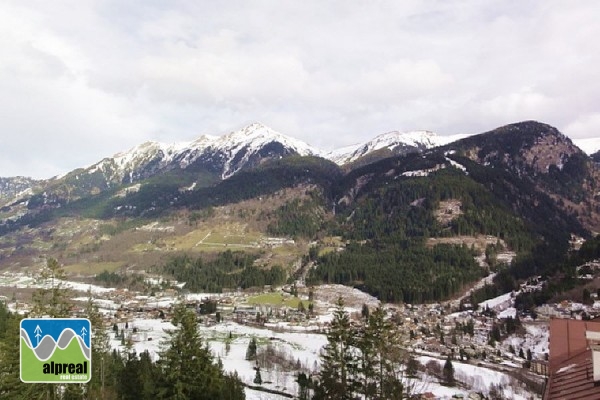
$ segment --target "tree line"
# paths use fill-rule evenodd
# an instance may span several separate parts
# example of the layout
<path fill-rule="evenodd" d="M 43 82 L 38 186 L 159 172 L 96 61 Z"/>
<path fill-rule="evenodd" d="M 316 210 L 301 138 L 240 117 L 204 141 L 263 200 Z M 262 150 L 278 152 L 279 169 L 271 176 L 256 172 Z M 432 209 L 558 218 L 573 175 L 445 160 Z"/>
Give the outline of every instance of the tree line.
<path fill-rule="evenodd" d="M 155 362 L 147 352 L 137 354 L 129 348 L 122 352 L 110 349 L 107 333 L 103 326 L 102 319 L 90 295 L 84 314 L 76 316 L 89 318 L 92 324 L 92 377 L 88 384 L 25 384 L 20 381 L 19 323 L 23 316 L 10 313 L 4 304 L 0 303 L 0 387 L 0 398 L 13 399 L 75 400 L 84 399 L 117 400 L 157 399 L 206 400 L 240 400 L 245 398 L 244 387 L 237 375 L 226 373 L 221 364 L 212 354 L 206 342 L 200 337 L 196 314 L 181 304 L 175 307 L 172 323 L 175 327 L 169 334 L 169 339 L 163 344 L 159 359 Z M 53 287 L 38 289 L 33 296 L 33 309 L 27 317 L 46 316 L 60 318 L 73 317 L 69 291 L 57 283 Z M 54 282 L 59 282 L 65 275 L 56 260 L 49 259 L 41 278 L 54 278 Z"/>
<path fill-rule="evenodd" d="M 267 285 L 279 285 L 285 283 L 287 275 L 284 269 L 279 266 L 274 266 L 268 269 L 257 267 L 253 262 L 259 257 L 254 254 L 238 251 L 233 252 L 229 250 L 218 254 L 214 259 L 193 258 L 187 255 L 174 257 L 161 268 L 161 272 L 169 275 L 182 282 L 186 282 L 185 289 L 196 292 L 204 292 L 219 293 L 225 288 L 235 289 L 239 288 L 260 287 Z"/>
<path fill-rule="evenodd" d="M 484 271 L 474 261 L 472 252 L 467 246 L 439 245 L 429 249 L 422 244 L 405 241 L 379 246 L 378 242 L 361 244 L 355 242 L 348 245 L 345 251 L 328 253 L 318 258 L 317 267 L 311 270 L 307 279 L 307 284 L 330 283 L 337 283 L 355 286 L 377 297 L 384 302 L 420 303 L 445 299 L 457 292 L 465 285 L 481 278 Z"/>
<path fill-rule="evenodd" d="M 423 384 L 415 366 L 415 359 L 403 348 L 408 338 L 386 315 L 386 311 L 380 307 L 369 313 L 363 315 L 363 319 L 357 324 L 351 322 L 348 313 L 344 311 L 344 304 L 340 297 L 327 333 L 327 343 L 321 353 L 321 368 L 318 375 L 318 379 L 312 382 L 301 375 L 298 380 L 300 391 L 299 399 L 328 400 L 364 398 L 376 400 L 390 400 L 411 398 L 423 391 Z"/>

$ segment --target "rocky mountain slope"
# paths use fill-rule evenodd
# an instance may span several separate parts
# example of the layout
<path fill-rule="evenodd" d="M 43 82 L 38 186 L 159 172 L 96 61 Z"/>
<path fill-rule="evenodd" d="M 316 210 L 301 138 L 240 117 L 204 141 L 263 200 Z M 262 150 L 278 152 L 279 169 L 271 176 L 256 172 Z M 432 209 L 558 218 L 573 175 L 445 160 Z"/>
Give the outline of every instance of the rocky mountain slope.
<path fill-rule="evenodd" d="M 518 254 L 518 276 L 549 270 L 566 253 L 572 234 L 587 237 L 600 228 L 596 192 L 600 185 L 598 168 L 587 155 L 553 127 L 528 120 L 433 148 L 434 136 L 427 134 L 429 141 L 412 140 L 408 154 L 391 155 L 401 134 L 384 135 L 363 148 L 365 155 L 344 167 L 318 156 L 318 151 L 257 124 L 220 138 L 203 137 L 192 145 L 167 147 L 153 142 L 45 183 L 44 189 L 4 206 L 0 215 L 0 267 L 24 265 L 47 254 L 63 260 L 78 271 L 88 268 L 145 268 L 179 252 L 215 252 L 232 249 L 261 253 L 261 264 L 290 266 L 303 255 L 320 264 L 307 279 L 358 285 L 374 294 L 391 300 L 422 301 L 448 296 L 481 275 L 481 267 L 473 262 L 474 252 L 512 251 Z M 426 268 L 434 278 L 444 276 L 429 291 L 416 276 Z M 477 242 L 479 237 L 485 237 L 486 248 L 474 249 L 460 245 L 462 240 Z M 327 250 L 322 258 L 308 255 L 308 243 Z M 368 155 L 388 150 L 390 157 L 371 160 Z M 374 270 L 365 270 L 365 265 L 378 265 Z M 356 148 L 348 154 L 361 155 Z"/>

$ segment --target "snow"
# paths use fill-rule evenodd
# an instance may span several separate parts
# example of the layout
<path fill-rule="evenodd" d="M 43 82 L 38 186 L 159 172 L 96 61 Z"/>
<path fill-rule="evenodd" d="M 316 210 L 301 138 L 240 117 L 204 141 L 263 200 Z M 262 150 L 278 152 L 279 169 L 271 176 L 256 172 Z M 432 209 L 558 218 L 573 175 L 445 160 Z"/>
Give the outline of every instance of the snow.
<path fill-rule="evenodd" d="M 479 306 L 480 310 L 484 310 L 488 308 L 497 312 L 501 312 L 512 306 L 513 298 L 514 296 L 512 292 L 507 293 L 492 299 L 487 300 L 480 303 Z"/>
<path fill-rule="evenodd" d="M 523 322 L 522 324 L 525 329 L 525 335 L 512 335 L 506 339 L 501 343 L 501 347 L 507 351 L 511 345 L 518 353 L 521 348 L 525 353 L 528 349 L 531 351 L 533 359 L 544 359 L 546 354 L 549 352 L 549 329 L 547 323 L 543 322 Z"/>
<path fill-rule="evenodd" d="M 500 319 L 513 318 L 513 319 L 516 318 L 517 312 L 517 311 L 514 307 L 510 307 L 498 313 L 497 317 Z"/>
<path fill-rule="evenodd" d="M 325 157 L 340 165 L 342 165 L 353 161 L 371 152 L 385 148 L 392 149 L 399 146 L 406 146 L 424 148 L 428 149 L 439 145 L 440 141 L 438 136 L 434 133 L 429 131 L 420 131 L 402 132 L 395 131 L 382 134 L 369 141 L 354 145 L 344 147 L 340 149 L 329 152 Z"/>
<path fill-rule="evenodd" d="M 451 158 L 446 157 L 446 159 L 451 165 L 452 166 L 466 173 L 467 173 L 467 169 L 461 164 L 455 161 L 450 159 Z"/>
<path fill-rule="evenodd" d="M 253 390 L 249 388 L 245 388 L 245 390 L 246 400 L 289 400 L 289 398 L 288 397 L 282 396 L 275 394 L 267 393 L 255 390 Z"/>
<path fill-rule="evenodd" d="M 298 360 L 307 370 L 311 370 L 320 363 L 319 356 L 320 350 L 327 343 L 326 336 L 321 334 L 278 331 L 270 329 L 262 329 L 238 324 L 234 322 L 228 322 L 208 327 L 201 325 L 199 327 L 202 336 L 207 342 L 213 354 L 221 360 L 225 371 L 230 372 L 236 371 L 243 382 L 252 386 L 255 375 L 255 362 L 245 360 L 246 351 L 251 338 L 257 338 L 260 347 L 269 343 L 278 349 L 288 353 L 293 360 Z M 137 335 L 133 345 L 133 350 L 138 354 L 147 350 L 154 361 L 158 359 L 162 343 L 169 338 L 168 331 L 176 328 L 170 323 L 157 319 L 134 319 L 127 324 L 129 329 L 137 328 Z M 297 393 L 297 385 L 295 381 L 295 371 L 290 372 L 261 370 L 263 381 L 262 386 L 292 394 Z M 246 390 L 254 399 L 278 399 L 284 397 L 252 390 Z M 125 347 L 111 333 L 110 343 L 112 348 L 121 350 Z M 231 331 L 233 335 L 228 352 L 225 342 Z M 118 325 L 119 330 L 124 329 L 124 322 Z"/>
<path fill-rule="evenodd" d="M 570 370 L 578 366 L 576 365 L 578 364 L 570 364 L 569 366 L 563 367 L 556 371 L 556 374 L 559 374 Z"/>
<path fill-rule="evenodd" d="M 453 360 L 454 375 L 455 379 L 466 385 L 470 391 L 480 392 L 487 394 L 492 384 L 500 386 L 503 391 L 505 398 L 516 399 L 530 399 L 531 393 L 520 387 L 509 376 L 502 372 Z M 442 398 L 449 398 L 455 393 L 461 393 L 467 397 L 464 391 L 453 388 L 448 388 L 431 382 L 427 390 Z M 442 369 L 446 360 L 425 356 L 421 356 L 416 359 L 424 365 L 431 361 L 437 362 Z"/>
<path fill-rule="evenodd" d="M 144 167 L 151 162 L 157 162 L 157 167 L 162 168 L 176 161 L 181 168 L 185 168 L 203 155 L 210 154 L 220 154 L 224 156 L 225 164 L 222 178 L 226 178 L 238 171 L 230 162 L 236 158 L 238 165 L 243 165 L 250 157 L 271 142 L 278 142 L 287 148 L 303 156 L 310 155 L 324 155 L 324 152 L 312 147 L 304 142 L 281 134 L 259 123 L 254 123 L 239 130 L 220 136 L 204 135 L 194 141 L 168 144 L 152 141 L 138 145 L 124 152 L 118 153 L 95 164 L 86 168 L 90 174 L 99 171 L 103 172 L 111 180 L 121 180 L 125 177 Z"/>
<path fill-rule="evenodd" d="M 223 174 L 223 179 L 231 176 L 237 171 L 231 164 L 232 160 L 238 158 L 237 155 L 243 153 L 242 165 L 254 154 L 269 143 L 276 141 L 284 145 L 286 148 L 291 149 L 302 156 L 313 155 L 321 155 L 320 151 L 299 140 L 285 136 L 259 123 L 254 123 L 238 131 L 235 131 L 220 137 L 212 145 L 228 155 Z"/>
<path fill-rule="evenodd" d="M 427 149 L 447 144 L 468 136 L 469 135 L 461 134 L 446 136 L 440 136 L 433 132 L 424 130 L 403 132 L 395 131 L 382 134 L 369 141 L 357 144 L 346 146 L 329 152 L 324 156 L 337 164 L 342 165 L 354 161 L 364 155 L 377 150 L 385 148 L 392 149 L 399 146 L 408 146 Z"/>
<path fill-rule="evenodd" d="M 18 273 L 12 273 L 6 272 L 0 275 L 0 284 L 3 286 L 8 286 L 16 288 L 49 288 L 53 285 L 51 279 L 46 280 L 36 279 L 30 276 Z M 93 294 L 110 292 L 116 290 L 113 288 L 106 288 L 91 284 L 57 279 L 53 281 L 55 285 L 60 285 L 64 288 L 68 288 L 75 291 L 86 292 L 90 290 Z"/>

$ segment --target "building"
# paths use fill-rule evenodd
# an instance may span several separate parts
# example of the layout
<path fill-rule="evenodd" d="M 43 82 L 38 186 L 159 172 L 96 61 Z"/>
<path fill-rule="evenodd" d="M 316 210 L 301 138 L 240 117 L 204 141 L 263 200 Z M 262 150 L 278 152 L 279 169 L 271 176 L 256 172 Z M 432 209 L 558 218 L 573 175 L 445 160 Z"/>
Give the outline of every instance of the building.
<path fill-rule="evenodd" d="M 549 377 L 544 394 L 544 400 L 595 399 L 600 400 L 600 321 L 589 321 L 568 319 L 550 319 L 549 372 Z"/>

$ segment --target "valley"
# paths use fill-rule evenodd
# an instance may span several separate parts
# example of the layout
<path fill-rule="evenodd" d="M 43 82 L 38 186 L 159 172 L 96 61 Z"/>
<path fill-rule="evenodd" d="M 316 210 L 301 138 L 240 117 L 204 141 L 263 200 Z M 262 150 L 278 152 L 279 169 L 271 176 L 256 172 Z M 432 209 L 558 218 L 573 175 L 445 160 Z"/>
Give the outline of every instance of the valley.
<path fill-rule="evenodd" d="M 109 338 L 105 355 L 112 354 L 113 368 L 141 363 L 158 374 L 166 346 L 178 321 L 193 320 L 181 333 L 196 330 L 224 377 L 240 383 L 248 399 L 309 398 L 340 383 L 329 376 L 333 363 L 344 369 L 362 365 L 348 372 L 357 383 L 343 386 L 363 399 L 372 386 L 385 390 L 366 362 L 383 362 L 393 389 L 435 398 L 541 398 L 547 373 L 549 318 L 593 318 L 600 314 L 596 305 L 600 240 L 594 237 L 600 217 L 595 188 L 600 187 L 598 166 L 554 127 L 533 121 L 525 121 L 454 141 L 440 141 L 431 132 L 389 133 L 356 147 L 328 155 L 257 123 L 219 138 L 204 137 L 187 145 L 168 146 L 149 142 L 91 165 L 45 181 L 7 181 L 0 211 L 0 297 L 13 318 L 40 313 L 49 304 L 40 304 L 39 297 L 59 292 L 70 315 L 97 314 L 98 329 Z M 333 353 L 332 343 L 346 346 L 348 361 Z M 110 391 L 136 390 L 114 384 Z M 389 343 L 389 353 L 374 343 Z M 149 385 L 147 376 L 135 375 Z M 51 264 L 53 280 L 47 276 Z"/>
<path fill-rule="evenodd" d="M 91 299 L 102 315 L 103 328 L 108 333 L 111 347 L 123 353 L 141 354 L 147 351 L 152 359 L 157 360 L 171 329 L 173 305 L 181 300 L 198 313 L 199 333 L 227 372 L 236 372 L 245 385 L 247 398 L 276 399 L 295 397 L 299 392 L 297 377 L 299 373 L 317 376 L 321 363 L 321 350 L 327 344 L 326 329 L 334 317 L 337 299 L 343 298 L 345 310 L 356 323 L 362 320 L 365 306 L 372 310 L 381 305 L 399 326 L 405 341 L 405 350 L 416 357 L 418 374 L 405 382 L 420 393 L 430 392 L 441 398 L 478 392 L 486 393 L 496 386 L 506 397 L 527 399 L 536 394 L 544 378 L 526 371 L 522 366 L 530 360 L 543 360 L 548 351 L 547 325 L 543 320 L 523 321 L 518 331 L 503 337 L 502 342 L 490 343 L 488 337 L 497 323 L 489 317 L 489 308 L 503 318 L 514 313 L 512 300 L 515 294 L 481 303 L 478 310 L 453 312 L 450 303 L 419 305 L 382 304 L 375 298 L 355 289 L 351 290 L 341 285 L 324 285 L 312 288 L 288 285 L 263 292 L 191 293 L 181 295 L 181 283 L 148 276 L 144 281 L 147 288 L 143 291 L 111 288 L 69 280 L 52 282 L 19 273 L 0 273 L 0 288 L 9 310 L 25 315 L 31 310 L 26 294 L 38 288 L 50 288 L 52 284 L 68 292 L 73 302 L 72 315 L 85 315 L 85 304 Z M 439 372 L 447 355 L 455 352 L 456 387 L 445 385 Z M 257 341 L 257 361 L 247 359 L 247 350 L 252 339 Z M 255 384 L 256 365 L 260 366 L 263 383 Z M 212 312 L 204 312 L 204 306 L 212 303 L 215 307 Z"/>

